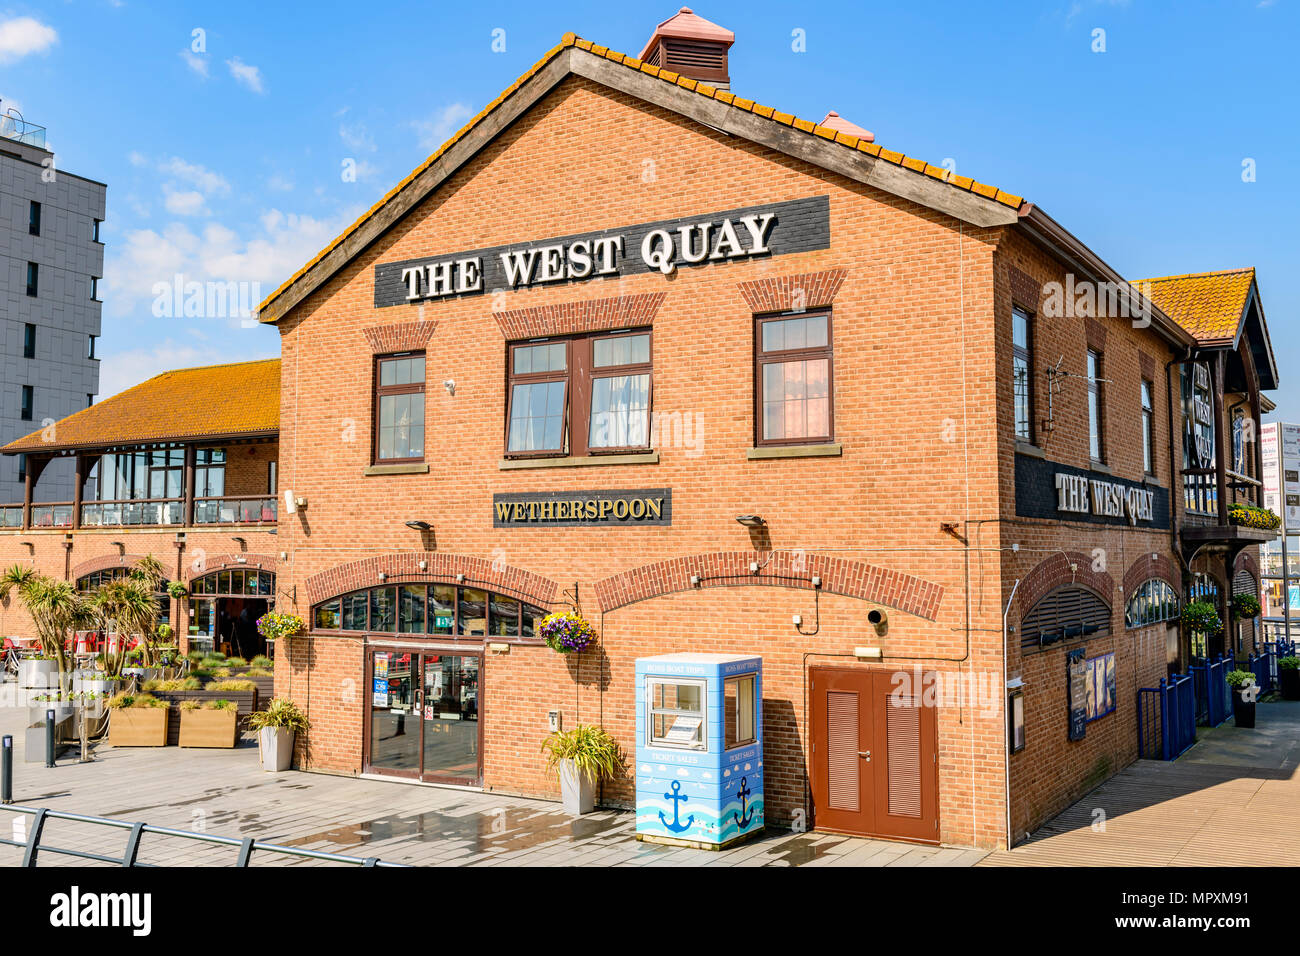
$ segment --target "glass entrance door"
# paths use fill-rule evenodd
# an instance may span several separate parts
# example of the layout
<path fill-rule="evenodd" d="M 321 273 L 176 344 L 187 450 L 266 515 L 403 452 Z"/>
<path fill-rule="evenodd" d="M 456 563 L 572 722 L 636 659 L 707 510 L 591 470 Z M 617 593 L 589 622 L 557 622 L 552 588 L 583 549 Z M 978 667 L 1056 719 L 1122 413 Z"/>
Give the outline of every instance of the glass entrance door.
<path fill-rule="evenodd" d="M 422 778 L 428 780 L 476 785 L 480 777 L 480 742 L 478 712 L 479 660 L 477 656 L 439 654 L 425 654 L 423 660 L 424 673 L 423 746 Z"/>
<path fill-rule="evenodd" d="M 481 742 L 478 715 L 480 656 L 377 648 L 370 653 L 369 720 L 366 763 L 368 771 L 446 783 L 477 785 L 481 780 Z"/>

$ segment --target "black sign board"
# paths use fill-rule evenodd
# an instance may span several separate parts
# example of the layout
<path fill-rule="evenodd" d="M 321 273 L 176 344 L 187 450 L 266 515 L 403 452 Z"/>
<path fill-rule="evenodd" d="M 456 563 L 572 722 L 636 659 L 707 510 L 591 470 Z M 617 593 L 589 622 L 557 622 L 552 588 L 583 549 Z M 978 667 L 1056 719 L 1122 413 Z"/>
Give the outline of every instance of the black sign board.
<path fill-rule="evenodd" d="M 462 252 L 453 251 L 431 257 L 376 264 L 374 275 L 374 304 L 376 308 L 452 297 L 481 295 L 537 286 L 655 272 L 667 273 L 677 269 L 824 249 L 830 246 L 829 196 L 819 196 L 789 201 Z"/>
<path fill-rule="evenodd" d="M 1105 473 L 1078 468 L 1018 453 L 1015 457 L 1016 514 L 1021 517 L 1044 518 L 1103 524 L 1119 524 L 1137 528 L 1167 530 L 1170 526 L 1170 497 L 1168 489 L 1155 484 L 1117 478 Z"/>
<path fill-rule="evenodd" d="M 523 527 L 612 527 L 671 526 L 672 489 L 668 488 L 653 489 L 502 493 L 493 495 L 493 525 L 498 528 Z"/>

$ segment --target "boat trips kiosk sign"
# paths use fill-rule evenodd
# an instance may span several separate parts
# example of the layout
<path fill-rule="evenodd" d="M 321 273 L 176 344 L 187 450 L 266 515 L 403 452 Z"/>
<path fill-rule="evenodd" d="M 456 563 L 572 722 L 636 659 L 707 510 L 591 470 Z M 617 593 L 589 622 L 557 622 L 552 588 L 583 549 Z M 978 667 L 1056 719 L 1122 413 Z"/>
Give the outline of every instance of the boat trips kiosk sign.
<path fill-rule="evenodd" d="M 754 259 L 830 248 L 829 196 L 821 196 L 765 205 L 426 258 L 378 264 L 375 268 L 374 306 L 378 308 L 460 296 L 472 296 L 548 285 L 655 272 L 668 275 L 680 268 Z"/>

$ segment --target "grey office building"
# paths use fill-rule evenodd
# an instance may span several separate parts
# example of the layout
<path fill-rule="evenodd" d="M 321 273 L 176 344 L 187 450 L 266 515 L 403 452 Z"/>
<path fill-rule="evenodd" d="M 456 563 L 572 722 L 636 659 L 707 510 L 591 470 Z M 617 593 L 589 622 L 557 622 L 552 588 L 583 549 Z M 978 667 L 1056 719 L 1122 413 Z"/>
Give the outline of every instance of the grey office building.
<path fill-rule="evenodd" d="M 0 116 L 0 363 L 0 444 L 14 440 L 90 405 L 99 387 L 99 369 L 94 346 L 102 325 L 98 283 L 103 274 L 104 250 L 98 231 L 105 214 L 106 185 L 58 168 L 53 153 L 46 148 L 45 129 L 7 114 Z M 72 501 L 74 466 L 68 459 L 53 462 L 39 477 L 40 501 Z M 25 457 L 0 456 L 0 504 L 23 501 Z"/>

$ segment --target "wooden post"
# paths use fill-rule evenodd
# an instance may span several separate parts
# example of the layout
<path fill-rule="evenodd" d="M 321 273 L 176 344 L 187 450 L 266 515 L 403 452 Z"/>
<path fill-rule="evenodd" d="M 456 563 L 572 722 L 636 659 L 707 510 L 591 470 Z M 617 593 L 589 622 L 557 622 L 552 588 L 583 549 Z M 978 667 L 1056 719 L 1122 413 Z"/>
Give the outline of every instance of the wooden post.
<path fill-rule="evenodd" d="M 81 523 L 81 512 L 84 493 L 84 488 L 86 473 L 86 459 L 80 454 L 76 454 L 74 479 L 72 527 L 74 531 L 80 529 Z"/>
<path fill-rule="evenodd" d="M 1219 524 L 1225 527 L 1228 523 L 1228 506 L 1226 476 L 1227 466 L 1227 444 L 1224 425 L 1224 408 L 1223 395 L 1225 371 L 1224 353 L 1221 349 L 1215 353 L 1215 359 L 1211 367 L 1213 376 L 1212 389 L 1213 411 L 1215 434 L 1216 476 L 1215 474 Z"/>
<path fill-rule="evenodd" d="M 25 457 L 24 490 L 24 500 L 22 518 L 22 530 L 28 530 L 31 526 L 31 510 L 34 488 L 33 471 L 35 467 L 35 459 L 29 453 Z"/>
<path fill-rule="evenodd" d="M 192 526 L 194 522 L 195 492 L 195 470 L 196 448 L 193 444 L 186 444 L 185 449 L 185 458 L 183 483 L 184 487 L 183 525 L 188 528 Z"/>

